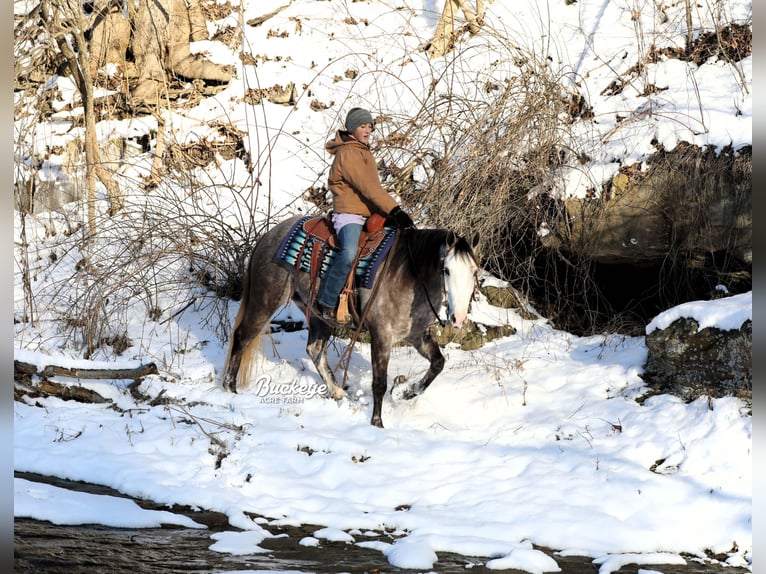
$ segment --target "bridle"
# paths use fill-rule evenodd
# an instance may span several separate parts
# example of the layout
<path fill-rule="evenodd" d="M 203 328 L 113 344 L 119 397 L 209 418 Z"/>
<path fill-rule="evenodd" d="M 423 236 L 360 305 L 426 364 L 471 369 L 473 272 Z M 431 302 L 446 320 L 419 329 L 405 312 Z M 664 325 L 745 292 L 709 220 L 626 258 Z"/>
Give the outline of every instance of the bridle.
<path fill-rule="evenodd" d="M 440 247 L 439 273 L 440 277 L 440 305 L 444 303 L 447 295 L 445 272 L 445 260 L 449 250 L 445 244 Z M 430 308 L 434 316 L 440 327 L 444 328 L 447 323 L 440 315 L 432 301 L 427 287 L 423 279 L 416 269 L 415 273 L 419 283 L 423 289 Z M 470 300 L 476 300 L 476 294 L 479 288 L 478 276 L 474 273 L 474 286 L 470 296 Z M 407 242 L 408 255 L 411 262 L 413 260 L 410 243 Z M 474 255 L 470 254 L 478 269 L 479 266 Z"/>
<path fill-rule="evenodd" d="M 445 272 L 445 261 L 448 250 L 444 244 L 440 248 L 439 272 L 440 278 L 440 306 L 444 303 L 445 298 L 447 294 Z M 440 327 L 444 328 L 447 322 L 440 318 L 439 314 L 432 302 L 428 291 L 423 283 L 424 289 L 428 303 Z"/>

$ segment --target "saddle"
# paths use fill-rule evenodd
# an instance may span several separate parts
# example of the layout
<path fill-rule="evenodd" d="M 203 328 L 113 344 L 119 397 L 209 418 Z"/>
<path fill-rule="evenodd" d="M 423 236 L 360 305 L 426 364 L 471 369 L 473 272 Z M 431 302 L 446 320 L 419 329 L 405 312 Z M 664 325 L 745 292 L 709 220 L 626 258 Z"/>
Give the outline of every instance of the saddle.
<path fill-rule="evenodd" d="M 308 219 L 302 223 L 302 230 L 312 239 L 328 245 L 332 248 L 339 248 L 339 241 L 330 217 L 329 216 L 319 216 Z"/>
<path fill-rule="evenodd" d="M 332 248 L 339 248 L 339 241 L 329 214 L 324 216 L 316 216 L 305 220 L 302 224 L 303 231 L 310 237 L 328 245 Z M 370 253 L 379 247 L 384 237 L 383 231 L 386 223 L 386 218 L 378 214 L 373 214 L 366 221 L 360 240 L 360 249 L 363 245 Z"/>
<path fill-rule="evenodd" d="M 338 323 L 346 323 L 351 319 L 350 296 L 353 292 L 353 287 L 357 264 L 360 260 L 373 254 L 380 246 L 387 236 L 385 226 L 386 218 L 378 214 L 373 214 L 367 220 L 360 236 L 357 254 L 344 286 L 340 294 L 337 316 Z M 302 225 L 303 230 L 313 244 L 311 252 L 310 274 L 313 293 L 313 286 L 322 266 L 323 252 L 322 245 L 335 249 L 339 248 L 340 243 L 329 215 L 314 217 L 306 220 Z"/>

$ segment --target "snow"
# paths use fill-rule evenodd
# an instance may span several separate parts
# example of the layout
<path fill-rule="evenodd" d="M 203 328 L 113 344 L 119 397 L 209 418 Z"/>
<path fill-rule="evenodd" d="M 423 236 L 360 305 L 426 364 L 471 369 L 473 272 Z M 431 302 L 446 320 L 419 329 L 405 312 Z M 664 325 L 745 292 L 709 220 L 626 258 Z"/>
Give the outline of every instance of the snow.
<path fill-rule="evenodd" d="M 295 543 L 320 547 L 332 543 L 353 544 L 381 552 L 394 567 L 437 570 L 440 551 L 480 558 L 488 568 L 514 568 L 532 573 L 560 571 L 556 556 L 587 555 L 607 574 L 629 563 L 657 567 L 726 554 L 728 564 L 752 569 L 752 419 L 745 404 L 734 397 L 687 403 L 665 394 L 637 402 L 647 389 L 640 377 L 647 353 L 643 338 L 614 335 L 579 337 L 478 300 L 469 317 L 486 325 L 512 325 L 518 332 L 470 352 L 448 345 L 445 370 L 422 396 L 407 402 L 387 393 L 383 407 L 384 430 L 370 426 L 371 373 L 369 345 L 357 343 L 348 368 L 349 398 L 337 403 L 316 395 L 321 382 L 305 353 L 306 331 L 271 333 L 265 346 L 258 383 L 242 394 L 225 393 L 219 383 L 227 346 L 207 319 L 214 304 L 208 297 L 181 313 L 174 295 L 159 291 L 157 304 L 170 309 L 161 320 L 151 319 L 142 300 L 120 313 L 134 344 L 119 357 L 101 348 L 88 360 L 59 327 L 70 296 L 55 289 L 82 257 L 75 235 L 62 251 L 48 234 L 65 216 L 50 214 L 26 221 L 26 238 L 34 244 L 33 287 L 38 296 L 39 321 L 14 324 L 14 358 L 42 368 L 52 364 L 73 368 L 132 368 L 154 361 L 161 373 L 147 376 L 136 390 L 146 399 L 135 399 L 124 381 L 56 379 L 99 392 L 109 403 L 87 404 L 42 397 L 14 402 L 14 470 L 104 485 L 133 498 L 222 512 L 228 517 L 231 531 L 211 533 L 210 549 L 229 554 L 259 553 L 271 526 L 313 524 L 318 529 Z M 301 196 L 328 165 L 321 145 L 352 105 L 362 105 L 401 120 L 420 108 L 433 80 L 437 93 L 479 98 L 485 77 L 505 78 L 519 73 L 511 63 L 487 57 L 504 51 L 510 38 L 587 95 L 598 121 L 571 127 L 593 162 L 561 173 L 555 193 L 577 196 L 652 152 L 653 138 L 670 150 L 679 142 L 736 148 L 752 143 L 752 56 L 734 64 L 713 59 L 697 67 L 662 58 L 645 67 L 643 81 L 665 88 L 649 100 L 640 81 L 611 96 L 602 92 L 616 74 L 631 68 L 649 44 L 684 46 L 684 3 L 663 4 L 665 22 L 653 2 L 495 2 L 488 4 L 487 33 L 461 40 L 459 54 L 429 62 L 415 47 L 430 39 L 442 5 L 408 0 L 401 2 L 294 2 L 264 25 L 242 30 L 251 53 L 270 56 L 256 66 L 243 65 L 237 52 L 214 40 L 194 46 L 214 61 L 235 64 L 239 74 L 224 91 L 164 117 L 170 141 L 189 142 L 218 138 L 217 121 L 244 131 L 256 172 L 250 174 L 240 160 L 220 160 L 215 168 L 193 174 L 209 184 L 207 204 L 236 226 L 242 199 L 231 190 L 251 191 L 256 224 L 310 209 Z M 15 478 L 14 514 L 62 524 L 97 523 L 119 527 L 202 526 L 175 513 L 143 510 L 123 497 L 89 495 Z M 647 334 L 681 317 L 693 317 L 702 328 L 736 329 L 752 316 L 752 292 L 708 301 L 694 301 L 663 312 L 647 325 Z M 77 133 L 64 109 L 77 101 L 70 80 L 55 77 L 57 118 L 24 135 L 36 149 L 63 148 Z M 245 105 L 241 98 L 250 87 L 282 84 L 294 80 L 300 96 L 295 106 Z M 733 0 L 714 13 L 704 3 L 694 7 L 694 23 L 708 31 L 717 17 L 745 24 L 752 20 L 751 1 Z M 147 117 L 100 123 L 101 136 L 134 138 L 157 129 L 157 118 Z M 395 348 L 388 373 L 415 379 L 425 371 L 425 362 L 411 348 Z M 146 174 L 152 158 L 141 156 L 122 167 L 118 178 L 132 184 Z M 276 0 L 245 3 L 243 22 L 289 3 Z M 16 249 L 14 312 L 18 318 L 26 308 Z M 103 261 L 120 269 L 119 235 L 103 245 Z M 133 193 L 128 202 L 159 201 L 175 184 L 166 180 L 154 194 Z M 64 177 L 61 157 L 50 154 L 44 176 L 56 182 Z M 333 367 L 350 341 L 335 340 L 328 356 Z M 301 313 L 293 305 L 279 310 L 279 318 L 301 322 Z M 66 218 L 82 221 L 83 206 L 67 205 Z M 350 68 L 360 71 L 354 80 L 334 81 Z M 167 276 L 176 281 L 186 270 L 168 265 Z M 313 98 L 333 106 L 318 112 L 309 107 Z M 16 245 L 21 245 L 18 213 L 14 225 Z M 288 32 L 285 37 L 267 38 L 270 29 Z M 237 314 L 235 303 L 226 310 L 229 321 Z M 252 185 L 256 174 L 265 189 Z"/>
<path fill-rule="evenodd" d="M 227 514 L 233 527 L 262 533 L 256 536 L 214 537 L 211 549 L 236 553 L 261 552 L 260 537 L 269 524 L 325 524 L 312 535 L 318 546 L 331 539 L 364 545 L 351 529 L 393 531 L 391 546 L 377 546 L 395 567 L 432 568 L 442 550 L 489 558 L 534 572 L 552 571 L 537 553 L 517 548 L 524 541 L 600 559 L 665 551 L 674 562 L 684 553 L 703 558 L 706 550 L 727 553 L 737 544 L 731 559 L 748 565 L 752 540 L 751 421 L 735 398 L 687 403 L 670 396 L 652 397 L 641 406 L 633 400 L 644 388 L 639 376 L 646 352 L 641 338 L 607 337 L 578 338 L 537 323 L 471 353 L 448 347 L 448 368 L 424 395 L 409 403 L 387 397 L 384 408 L 385 431 L 369 426 L 370 383 L 368 349 L 360 345 L 351 366 L 351 396 L 360 389 L 361 399 L 335 402 L 315 396 L 293 404 L 288 396 L 274 395 L 276 404 L 254 394 L 229 395 L 209 381 L 164 381 L 152 375 L 140 387 L 145 395 L 172 399 L 167 407 L 136 403 L 114 382 L 111 399 L 130 416 L 103 405 L 82 405 L 50 398 L 15 404 L 15 469 L 108 485 L 131 496 L 216 510 Z M 279 358 L 270 354 L 270 369 L 284 379 L 303 377 L 305 335 L 300 332 L 273 335 Z M 416 373 L 424 368 L 411 350 L 401 349 L 394 354 L 391 373 Z M 208 433 L 227 445 L 228 454 L 217 470 Z M 56 521 L 55 506 L 48 501 L 26 512 L 41 519 Z M 258 525 L 249 515 L 268 516 L 268 523 Z M 29 486 L 16 480 L 17 497 Z M 104 519 L 114 511 L 103 504 Z M 599 570 L 608 573 L 611 561 Z"/>
<path fill-rule="evenodd" d="M 46 519 L 53 523 L 66 525 L 99 524 L 120 528 L 135 528 L 158 527 L 162 525 L 176 525 L 192 528 L 204 528 L 206 527 L 184 516 L 165 511 L 147 510 L 140 507 L 132 500 L 105 495 L 99 495 L 77 492 L 66 489 L 15 478 L 14 516 L 37 518 L 40 514 L 40 508 L 45 507 Z"/>
<path fill-rule="evenodd" d="M 672 308 L 658 315 L 647 326 L 646 331 L 648 335 L 655 330 L 667 328 L 674 321 L 683 317 L 695 319 L 699 326 L 699 330 L 709 327 L 716 327 L 722 330 L 737 330 L 748 320 L 752 320 L 752 292 L 749 292 L 724 298 L 714 302 L 706 301 L 695 301 L 682 304 Z"/>
<path fill-rule="evenodd" d="M 385 549 L 384 553 L 389 563 L 396 567 L 410 569 L 431 568 L 438 559 L 436 554 L 430 544 L 426 541 L 421 541 L 414 539 L 417 537 L 407 537 L 402 541 L 398 541 Z"/>
<path fill-rule="evenodd" d="M 655 564 L 686 564 L 686 561 L 681 557 L 664 553 L 649 553 L 641 555 L 631 554 L 626 554 L 619 556 L 611 556 L 593 561 L 600 564 L 599 573 L 607 572 L 613 572 L 628 564 L 644 564 L 648 565 Z"/>
<path fill-rule="evenodd" d="M 536 574 L 541 574 L 545 572 L 559 572 L 561 570 L 555 560 L 542 552 L 531 547 L 531 542 L 524 545 L 520 545 L 503 557 L 490 560 L 486 563 L 486 568 L 499 570 L 506 569 L 517 569 Z"/>
<path fill-rule="evenodd" d="M 271 537 L 270 533 L 262 528 L 254 528 L 249 530 L 234 532 L 229 531 L 225 532 L 219 532 L 211 534 L 211 538 L 217 541 L 209 547 L 216 552 L 227 553 L 234 555 L 243 555 L 268 552 L 269 551 L 258 546 L 261 541 Z"/>

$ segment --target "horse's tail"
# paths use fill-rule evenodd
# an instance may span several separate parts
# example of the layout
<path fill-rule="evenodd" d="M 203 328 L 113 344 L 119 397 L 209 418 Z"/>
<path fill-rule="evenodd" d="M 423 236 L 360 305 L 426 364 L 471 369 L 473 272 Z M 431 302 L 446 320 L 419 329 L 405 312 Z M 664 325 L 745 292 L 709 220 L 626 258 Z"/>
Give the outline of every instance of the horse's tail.
<path fill-rule="evenodd" d="M 287 304 L 294 296 L 294 276 L 274 260 L 283 231 L 291 229 L 292 222 L 299 220 L 297 216 L 282 223 L 259 238 L 250 256 L 245 272 L 241 299 L 238 312 L 232 327 L 224 369 L 223 385 L 226 390 L 235 391 L 239 388 L 246 388 L 260 351 L 263 332 L 271 317 L 281 304 Z"/>
<path fill-rule="evenodd" d="M 249 302 L 249 271 L 245 278 L 238 312 L 231 330 L 226 358 L 224 366 L 224 371 L 223 387 L 232 391 L 246 388 L 260 344 L 262 332 L 260 330 L 246 342 L 244 348 L 236 349 L 237 340 L 241 340 L 240 328 L 244 319 Z M 235 358 L 236 354 L 238 363 L 235 379 L 230 381 L 232 362 Z"/>
<path fill-rule="evenodd" d="M 250 340 L 242 351 L 242 356 L 239 370 L 237 376 L 237 389 L 245 389 L 251 379 L 250 378 L 258 354 L 262 336 L 262 332 L 260 332 Z"/>

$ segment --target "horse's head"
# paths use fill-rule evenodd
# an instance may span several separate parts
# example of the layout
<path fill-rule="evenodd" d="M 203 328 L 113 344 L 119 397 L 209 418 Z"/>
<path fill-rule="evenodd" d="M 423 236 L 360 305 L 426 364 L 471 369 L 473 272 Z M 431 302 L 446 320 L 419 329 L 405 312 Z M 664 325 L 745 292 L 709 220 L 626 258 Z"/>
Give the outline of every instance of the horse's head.
<path fill-rule="evenodd" d="M 460 328 L 467 317 L 476 285 L 476 278 L 479 268 L 474 250 L 478 244 L 479 237 L 477 232 L 469 241 L 450 231 L 447 237 L 443 262 L 443 277 L 447 308 L 447 317 L 453 326 Z"/>

